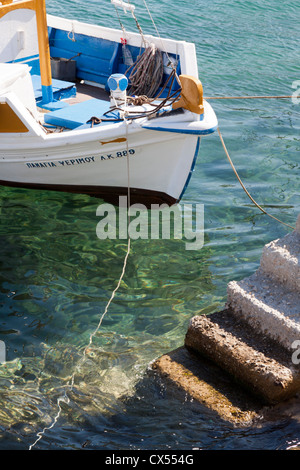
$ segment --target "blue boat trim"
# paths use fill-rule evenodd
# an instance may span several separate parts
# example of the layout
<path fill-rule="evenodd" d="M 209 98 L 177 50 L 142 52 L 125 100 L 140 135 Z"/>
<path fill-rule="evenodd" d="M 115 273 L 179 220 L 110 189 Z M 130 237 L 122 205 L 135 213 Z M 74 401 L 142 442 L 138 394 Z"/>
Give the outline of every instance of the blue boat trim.
<path fill-rule="evenodd" d="M 38 59 L 39 57 L 38 53 L 33 55 L 29 56 L 13 60 L 14 61 L 9 61 L 6 63 L 21 63 L 26 62 L 32 60 Z"/>
<path fill-rule="evenodd" d="M 194 171 L 195 166 L 196 162 L 200 147 L 201 138 L 199 136 L 198 138 L 195 151 L 195 152 L 190 170 L 186 181 L 183 189 L 179 197 L 177 202 L 179 202 L 182 198 L 189 184 L 192 174 Z"/>
<path fill-rule="evenodd" d="M 14 61 L 10 61 L 7 63 L 20 63 L 28 65 L 31 69 L 30 71 L 31 75 L 34 74 L 38 75 L 40 74 L 39 55 L 37 54 L 29 56 L 23 58 L 12 60 Z"/>
<path fill-rule="evenodd" d="M 203 135 L 207 135 L 212 133 L 216 131 L 218 126 L 215 126 L 209 129 L 198 130 L 196 129 L 183 129 L 169 128 L 156 126 L 152 126 L 144 125 L 143 128 L 151 130 L 166 132 L 170 132 L 182 134 L 195 135 L 199 135 L 199 136 Z"/>

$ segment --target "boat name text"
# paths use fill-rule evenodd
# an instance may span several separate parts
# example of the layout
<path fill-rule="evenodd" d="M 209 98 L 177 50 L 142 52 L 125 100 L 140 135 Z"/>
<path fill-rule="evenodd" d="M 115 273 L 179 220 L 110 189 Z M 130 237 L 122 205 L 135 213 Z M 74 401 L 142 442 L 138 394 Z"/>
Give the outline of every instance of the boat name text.
<path fill-rule="evenodd" d="M 58 167 L 71 166 L 89 163 L 95 163 L 96 159 L 102 161 L 115 159 L 125 157 L 127 156 L 127 149 L 122 151 L 114 152 L 110 154 L 105 154 L 97 156 L 84 157 L 80 157 L 71 159 L 60 160 L 39 162 L 26 162 L 25 164 L 29 169 L 38 168 L 49 168 Z M 135 154 L 135 149 L 129 149 L 128 152 L 131 156 Z"/>

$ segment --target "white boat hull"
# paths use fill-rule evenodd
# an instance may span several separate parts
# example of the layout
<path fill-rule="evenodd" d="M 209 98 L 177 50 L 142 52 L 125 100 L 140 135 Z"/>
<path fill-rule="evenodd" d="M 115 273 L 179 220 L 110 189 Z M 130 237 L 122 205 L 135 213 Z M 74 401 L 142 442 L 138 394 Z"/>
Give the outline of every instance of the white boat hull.
<path fill-rule="evenodd" d="M 61 144 L 34 148 L 23 149 L 21 155 L 17 155 L 16 149 L 2 151 L 0 184 L 42 189 L 50 189 L 90 194 L 107 199 L 115 198 L 122 194 L 126 194 L 130 186 L 133 199 L 141 200 L 142 194 L 151 203 L 158 200 L 162 202 L 173 203 L 179 200 L 189 176 L 198 147 L 198 136 L 192 136 L 167 132 L 143 130 L 128 134 L 128 141 L 125 133 L 111 140 L 125 139 L 121 142 L 100 143 L 97 131 L 95 139 L 84 143 L 73 144 L 65 142 Z"/>

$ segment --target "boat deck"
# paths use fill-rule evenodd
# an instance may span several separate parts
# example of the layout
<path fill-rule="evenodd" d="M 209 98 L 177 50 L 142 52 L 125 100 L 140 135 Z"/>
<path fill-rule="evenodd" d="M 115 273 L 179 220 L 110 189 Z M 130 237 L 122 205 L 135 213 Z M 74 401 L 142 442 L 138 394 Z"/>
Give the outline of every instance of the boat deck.
<path fill-rule="evenodd" d="M 67 129 L 73 129 L 81 127 L 89 127 L 93 125 L 91 120 L 97 119 L 101 119 L 104 113 L 108 112 L 110 108 L 110 102 L 109 95 L 106 90 L 100 87 L 87 84 L 81 81 L 81 82 L 76 83 L 76 94 L 58 102 L 58 107 L 51 109 L 51 103 L 49 108 L 43 111 L 49 111 L 47 112 L 42 112 L 42 119 L 45 126 L 55 127 Z M 118 115 L 113 115 L 112 118 L 118 118 Z"/>
<path fill-rule="evenodd" d="M 79 103 L 87 100 L 93 98 L 99 99 L 100 100 L 109 101 L 109 96 L 108 92 L 104 89 L 102 87 L 90 85 L 81 81 L 76 83 L 76 96 L 67 99 L 66 102 L 70 104 L 71 105 Z"/>

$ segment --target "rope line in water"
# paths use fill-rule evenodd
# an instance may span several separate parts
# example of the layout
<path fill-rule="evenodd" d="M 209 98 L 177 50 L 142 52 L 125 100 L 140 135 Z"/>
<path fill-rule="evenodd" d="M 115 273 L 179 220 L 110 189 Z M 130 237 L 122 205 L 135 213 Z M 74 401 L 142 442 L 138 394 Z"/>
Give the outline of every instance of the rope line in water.
<path fill-rule="evenodd" d="M 34 443 L 29 446 L 30 451 L 40 440 L 44 435 L 46 431 L 51 429 L 55 426 L 58 421 L 62 412 L 61 403 L 69 404 L 70 400 L 67 394 L 67 390 L 72 391 L 73 390 L 76 373 L 80 366 L 84 362 L 88 349 L 91 345 L 94 337 L 99 330 L 102 324 L 104 318 L 114 297 L 120 286 L 122 281 L 125 274 L 127 263 L 131 248 L 130 237 L 128 231 L 128 238 L 127 249 L 123 264 L 121 275 L 119 279 L 116 287 L 113 291 L 95 330 L 91 333 L 89 338 L 89 342 L 84 349 L 83 353 L 81 358 L 77 364 L 73 373 L 72 374 L 70 379 L 65 388 L 66 388 L 63 396 L 59 397 L 57 400 L 57 404 L 58 410 L 56 415 L 53 419 L 52 423 L 48 426 L 43 428 L 43 430 L 37 433 L 37 438 Z M 128 180 L 127 189 L 128 198 L 127 203 L 127 217 L 130 217 L 129 213 L 130 203 L 130 178 L 129 155 L 128 128 L 129 123 L 124 115 L 124 121 L 126 125 L 127 159 L 127 182 Z"/>
<path fill-rule="evenodd" d="M 219 128 L 218 126 L 218 131 L 220 139 L 226 155 L 233 170 L 239 182 L 247 195 L 250 199 L 255 205 L 255 206 L 265 214 L 274 219 L 280 223 L 294 230 L 296 228 L 284 222 L 270 214 L 266 211 L 255 201 L 246 188 L 243 183 L 237 172 L 233 163 L 230 157 Z"/>
<path fill-rule="evenodd" d="M 102 322 L 115 295 L 120 286 L 125 273 L 128 257 L 130 253 L 130 238 L 128 237 L 127 251 L 125 256 L 121 275 L 119 279 L 118 283 L 111 296 L 108 302 L 96 328 L 91 334 L 90 336 L 88 345 L 84 348 L 83 354 L 80 360 L 76 366 L 76 368 L 72 375 L 70 380 L 66 387 L 69 391 L 73 391 L 75 376 L 78 369 L 82 363 L 83 363 L 88 349 L 92 343 L 93 338 L 100 328 L 102 324 Z M 60 403 L 62 402 L 68 404 L 70 400 L 67 394 L 67 391 L 65 391 L 64 395 L 58 398 L 57 401 L 58 412 L 54 418 L 52 424 L 48 426 L 43 428 L 43 430 L 37 433 L 37 438 L 35 442 L 28 447 L 30 451 L 38 442 L 42 438 L 46 431 L 52 429 L 56 424 L 62 412 L 62 409 Z"/>
<path fill-rule="evenodd" d="M 261 96 L 258 95 L 254 96 L 233 96 L 213 97 L 204 97 L 204 99 L 209 100 L 214 100 L 233 99 L 282 99 L 293 98 L 293 96 L 292 95 L 272 96 Z"/>
<path fill-rule="evenodd" d="M 29 446 L 29 450 L 33 450 L 32 449 L 43 436 L 47 430 L 49 430 L 53 428 L 57 422 L 60 416 L 62 409 L 60 405 L 61 400 L 62 401 L 66 403 L 67 403 L 70 401 L 65 392 L 65 396 L 63 397 L 59 397 L 57 400 L 58 411 L 56 416 L 55 416 L 51 425 L 47 427 L 44 427 L 42 431 L 38 432 L 37 435 L 38 436 L 35 442 Z"/>
<path fill-rule="evenodd" d="M 162 79 L 163 73 L 163 63 L 160 51 L 151 44 L 145 51 L 141 58 L 141 62 L 137 61 L 138 65 L 142 68 L 147 69 L 147 65 L 152 67 L 152 76 L 159 76 L 159 80 L 157 79 L 150 84 L 150 96 L 156 92 Z M 99 330 L 110 305 L 113 300 L 116 293 L 120 286 L 125 273 L 126 268 L 131 246 L 129 232 L 128 239 L 127 249 L 123 264 L 122 272 L 116 287 L 113 291 L 96 328 L 90 335 L 88 344 L 84 350 L 82 356 L 75 369 L 67 386 L 70 392 L 73 389 L 76 372 L 79 367 L 84 361 L 88 349 L 92 343 L 94 337 Z M 46 431 L 52 429 L 56 424 L 62 412 L 61 402 L 68 404 L 70 400 L 65 389 L 65 394 L 57 399 L 57 404 L 58 410 L 56 415 L 53 420 L 52 424 L 43 428 L 43 430 L 37 433 L 37 438 L 33 444 L 28 447 L 30 451 L 42 438 Z M 128 130 L 129 123 L 124 113 L 123 119 L 126 125 L 127 165 L 127 174 L 128 186 L 127 211 L 127 216 L 130 220 L 129 208 L 130 210 L 130 180 L 129 157 Z M 163 42 L 147 5 L 146 0 L 144 0 L 144 3 L 164 49 L 173 70 L 159 95 L 160 95 L 166 86 L 171 76 L 173 85 L 173 76 L 174 74 L 178 82 L 180 84 L 175 67 L 168 54 L 164 46 Z M 145 86 L 145 69 L 138 73 L 134 63 L 131 75 L 131 80 L 136 77 L 135 85 L 137 90 L 141 83 Z M 144 43 L 146 46 L 146 41 L 141 28 L 134 14 L 132 13 Z M 176 99 L 178 91 L 171 94 L 171 87 L 170 87 L 167 99 L 171 98 Z M 126 31 L 117 10 L 117 14 L 124 36 L 126 36 Z M 161 103 L 157 110 L 164 105 Z M 138 89 L 145 92 L 141 94 L 146 94 L 145 91 Z M 148 88 L 146 91 L 149 92 Z M 126 110 L 126 101 L 125 108 Z"/>

